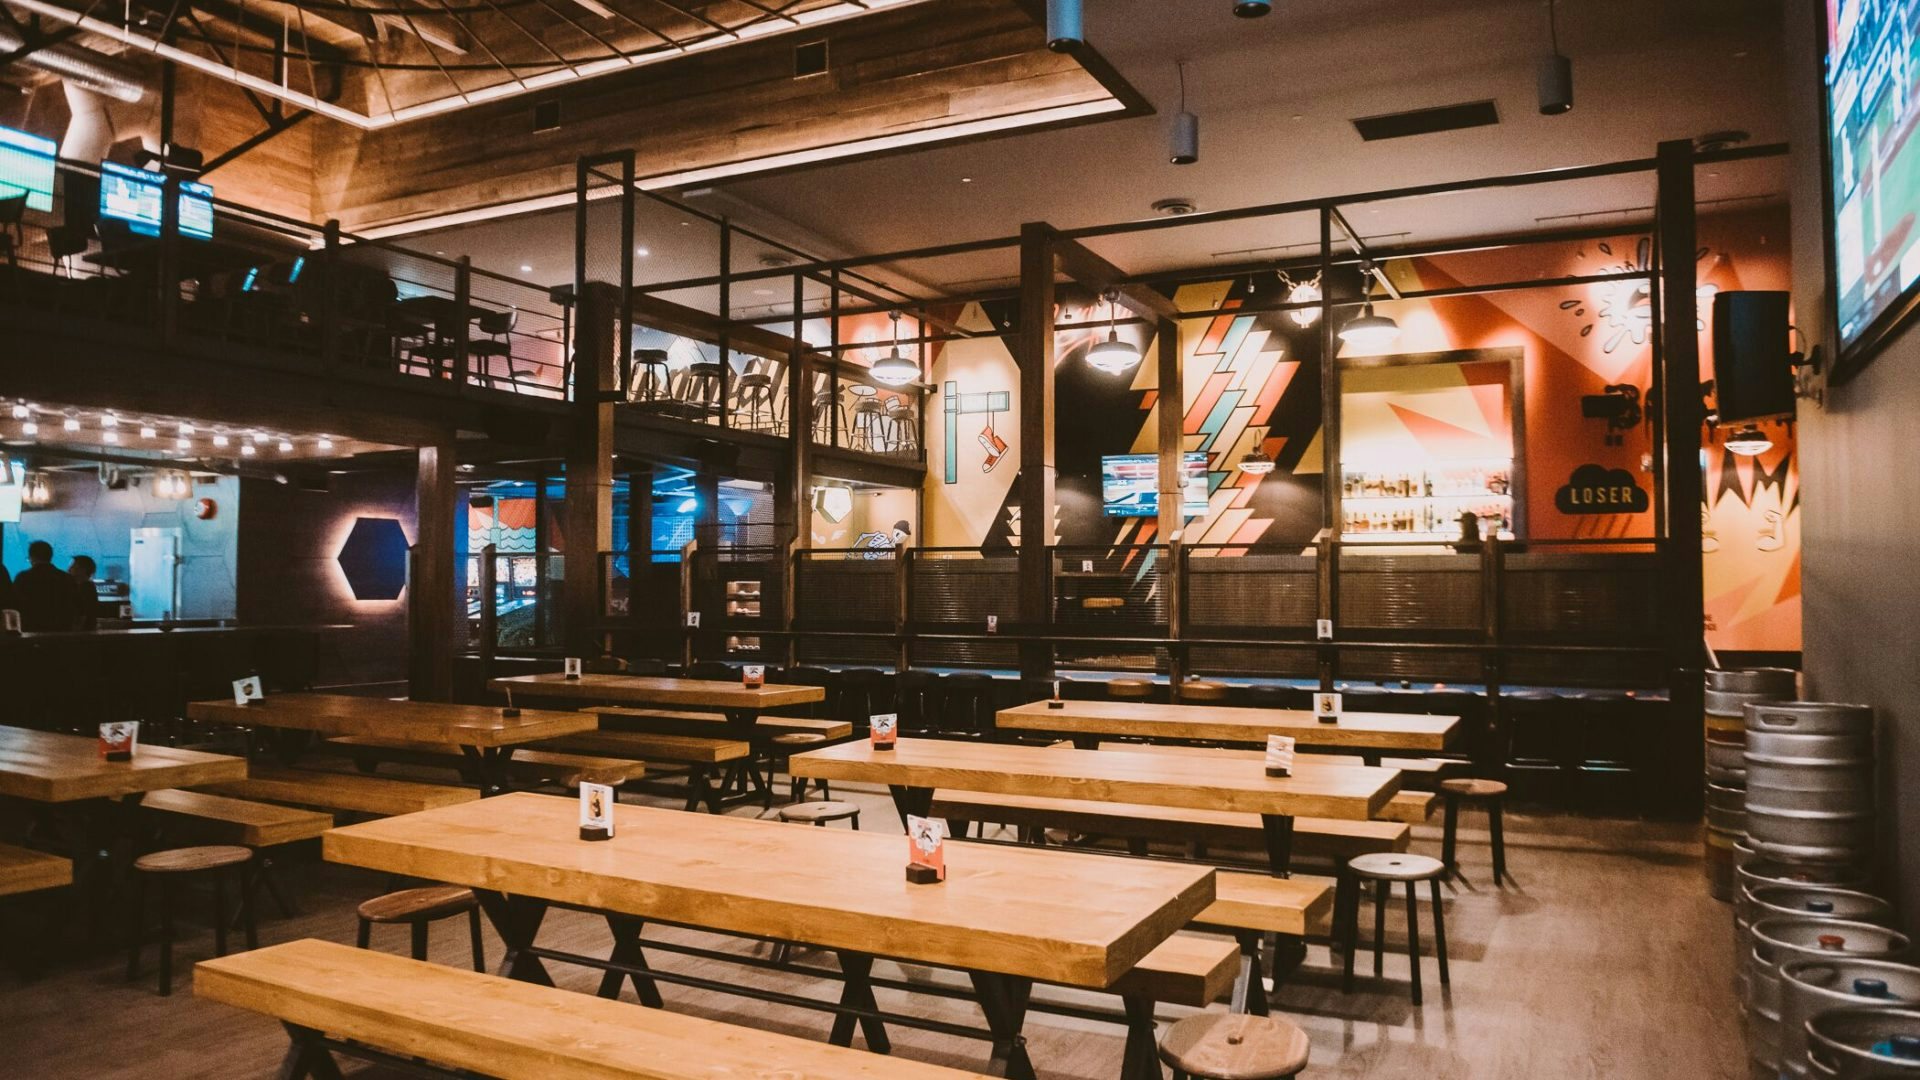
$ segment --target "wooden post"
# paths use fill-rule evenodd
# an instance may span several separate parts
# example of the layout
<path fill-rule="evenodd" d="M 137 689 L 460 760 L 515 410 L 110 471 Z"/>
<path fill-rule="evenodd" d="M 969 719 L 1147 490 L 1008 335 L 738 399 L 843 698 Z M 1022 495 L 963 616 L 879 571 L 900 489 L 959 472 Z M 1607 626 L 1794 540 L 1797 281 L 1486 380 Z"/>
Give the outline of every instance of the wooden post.
<path fill-rule="evenodd" d="M 417 450 L 416 522 L 411 581 L 408 589 L 409 623 L 410 697 L 424 701 L 451 700 L 456 604 L 454 561 L 455 461 L 451 447 L 426 446 Z"/>
<path fill-rule="evenodd" d="M 1662 419 L 1657 455 L 1664 461 L 1666 534 L 1663 538 L 1663 595 L 1669 608 L 1665 622 L 1670 671 L 1671 722 L 1676 732 L 1695 731 L 1703 710 L 1703 672 L 1705 665 L 1701 506 L 1704 484 L 1699 459 L 1704 409 L 1700 393 L 1701 373 L 1697 323 L 1697 233 L 1693 147 L 1688 139 L 1662 142 L 1657 151 L 1657 243 L 1660 283 L 1657 363 Z M 1699 758 L 1682 755 L 1673 765 L 1671 781 L 1679 805 L 1695 806 L 1701 797 Z M 1698 734 L 1676 737 L 1672 744 L 1703 752 Z"/>
<path fill-rule="evenodd" d="M 1053 228 L 1043 223 L 1029 223 L 1021 231 L 1021 293 L 1014 354 L 1020 370 L 1020 468 L 1016 483 L 1021 522 L 1018 567 L 1018 627 L 1023 634 L 1042 633 L 1051 622 L 1049 544 L 1055 499 L 1054 414 L 1053 405 L 1055 354 L 1055 264 Z M 1044 681 L 1053 678 L 1053 654 L 1049 643 L 1034 643 L 1021 646 L 1021 678 Z"/>
<path fill-rule="evenodd" d="M 613 392 L 618 384 L 616 331 L 621 300 L 619 291 L 608 283 L 589 283 L 578 299 L 574 415 L 566 446 L 565 504 L 566 542 L 562 607 L 566 646 L 571 654 L 589 658 L 600 655 L 606 644 L 595 628 L 603 621 L 600 558 L 612 545 L 613 439 Z"/>
<path fill-rule="evenodd" d="M 1342 508 L 1340 480 L 1342 471 L 1337 458 L 1341 404 L 1339 395 L 1338 356 L 1341 339 L 1337 338 L 1332 300 L 1332 209 L 1323 207 L 1320 220 L 1321 342 L 1321 393 L 1323 465 L 1322 469 L 1324 533 L 1318 551 L 1320 592 L 1319 617 L 1333 623 L 1338 638 Z M 1320 651 L 1319 679 L 1321 692 L 1333 691 L 1339 668 L 1338 648 L 1323 646 Z"/>
<path fill-rule="evenodd" d="M 628 558 L 629 562 L 628 619 L 631 645 L 636 652 L 644 645 L 649 645 L 645 615 L 662 597 L 642 596 L 641 589 L 652 577 L 653 468 L 643 464 L 631 467 L 628 472 L 629 499 L 628 510 Z"/>
<path fill-rule="evenodd" d="M 1162 562 L 1161 577 L 1167 602 L 1169 638 L 1180 637 L 1184 561 L 1181 557 L 1185 519 L 1183 514 L 1184 454 L 1183 424 L 1185 403 L 1180 321 L 1162 317 L 1158 322 L 1157 374 L 1158 528 L 1159 542 L 1167 546 L 1167 558 Z M 1170 686 L 1178 687 L 1186 675 L 1185 649 L 1177 641 L 1168 649 Z"/>

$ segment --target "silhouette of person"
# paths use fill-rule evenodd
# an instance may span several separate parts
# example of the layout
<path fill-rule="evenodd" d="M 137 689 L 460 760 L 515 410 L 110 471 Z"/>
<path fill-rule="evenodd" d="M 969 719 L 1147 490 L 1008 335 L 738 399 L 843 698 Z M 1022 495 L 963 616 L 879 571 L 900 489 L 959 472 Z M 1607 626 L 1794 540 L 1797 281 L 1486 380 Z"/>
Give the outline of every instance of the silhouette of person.
<path fill-rule="evenodd" d="M 54 554 L 52 546 L 44 540 L 35 540 L 28 547 L 29 567 L 16 576 L 13 585 L 13 605 L 20 612 L 23 631 L 30 632 L 67 631 L 76 629 L 78 621 L 76 593 L 72 578 L 53 565 Z"/>

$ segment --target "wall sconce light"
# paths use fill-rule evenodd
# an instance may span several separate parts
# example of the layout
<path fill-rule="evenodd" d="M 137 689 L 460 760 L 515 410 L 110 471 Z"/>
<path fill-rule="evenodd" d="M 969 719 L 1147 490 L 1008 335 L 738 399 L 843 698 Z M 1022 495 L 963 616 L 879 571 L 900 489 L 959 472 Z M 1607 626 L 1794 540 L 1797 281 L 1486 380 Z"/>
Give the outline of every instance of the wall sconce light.
<path fill-rule="evenodd" d="M 816 511 L 831 524 L 839 524 L 853 510 L 853 492 L 849 488 L 837 486 L 826 486 L 814 489 L 814 506 Z"/>
<path fill-rule="evenodd" d="M 192 486 L 191 478 L 186 472 L 175 470 L 160 470 L 153 474 L 151 491 L 155 498 L 173 500 L 185 500 L 191 496 Z"/>
<path fill-rule="evenodd" d="M 36 472 L 27 473 L 22 485 L 21 502 L 24 507 L 38 510 L 50 507 L 54 501 L 53 487 L 48 476 L 43 472 Z"/>

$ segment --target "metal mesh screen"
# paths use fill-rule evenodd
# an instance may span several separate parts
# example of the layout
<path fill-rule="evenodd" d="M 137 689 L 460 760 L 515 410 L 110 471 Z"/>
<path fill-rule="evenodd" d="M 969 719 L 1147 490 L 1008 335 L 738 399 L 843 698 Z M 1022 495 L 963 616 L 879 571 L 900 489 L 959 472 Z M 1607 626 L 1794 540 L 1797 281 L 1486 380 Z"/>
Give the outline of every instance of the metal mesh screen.
<path fill-rule="evenodd" d="M 1314 555 L 1248 554 L 1231 558 L 1203 556 L 1197 551 L 1188 559 L 1185 597 L 1187 624 L 1195 634 L 1224 636 L 1221 631 L 1239 628 L 1262 634 L 1287 630 L 1310 635 L 1319 609 L 1318 560 Z"/>

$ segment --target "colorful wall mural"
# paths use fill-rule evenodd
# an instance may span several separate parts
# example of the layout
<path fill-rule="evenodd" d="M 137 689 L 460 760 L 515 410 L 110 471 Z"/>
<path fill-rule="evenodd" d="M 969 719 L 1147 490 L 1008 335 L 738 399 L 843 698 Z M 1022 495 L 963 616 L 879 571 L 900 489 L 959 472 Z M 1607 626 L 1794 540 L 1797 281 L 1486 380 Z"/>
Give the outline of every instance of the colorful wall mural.
<path fill-rule="evenodd" d="M 1644 407 L 1651 379 L 1651 303 L 1641 282 L 1617 281 L 1574 287 L 1545 287 L 1375 304 L 1402 327 L 1393 353 L 1473 352 L 1522 358 L 1523 388 L 1515 412 L 1526 477 L 1512 491 L 1529 540 L 1643 538 L 1654 532 L 1654 510 L 1627 490 L 1653 491 L 1651 426 L 1643 422 L 1620 430 L 1582 414 L 1581 397 L 1627 386 Z M 1181 309 L 1222 312 L 1181 324 L 1183 449 L 1207 454 L 1210 495 L 1206 514 L 1187 523 L 1182 540 L 1217 555 L 1308 546 L 1322 531 L 1321 331 L 1313 312 L 1239 312 L 1285 291 L 1277 275 L 1181 285 L 1172 294 Z M 1774 447 L 1755 459 L 1726 453 L 1723 431 L 1703 434 L 1706 599 L 1714 647 L 1730 651 L 1793 651 L 1799 648 L 1799 483 L 1790 423 L 1767 425 Z M 1019 532 L 1011 485 L 1018 462 L 1018 370 L 1001 339 L 952 342 L 935 354 L 928 420 L 927 546 L 992 546 L 1016 542 Z M 1155 451 L 1159 398 L 1151 361 L 1118 378 L 1088 366 L 1086 349 L 1105 336 L 1105 305 L 1065 289 L 1057 313 L 1056 423 L 1057 543 L 1097 546 L 1160 542 L 1154 518 L 1105 518 L 1098 495 L 1101 455 Z M 1587 242 L 1479 251 L 1393 262 L 1384 269 L 1403 291 L 1642 269 L 1651 263 L 1646 234 L 1624 230 L 1620 236 Z M 1711 364 L 1711 298 L 1722 290 L 1788 288 L 1787 223 L 1782 209 L 1703 217 L 1700 238 L 1703 362 Z M 1382 400 L 1375 418 L 1420 448 L 1499 439 L 1499 383 L 1462 376 L 1449 393 Z M 944 396 L 1008 392 L 1008 413 L 995 413 L 992 431 L 1008 441 L 1008 459 L 983 472 L 979 416 L 962 412 L 957 423 L 942 410 Z M 973 326 L 1010 325 L 1012 305 L 973 305 L 964 314 Z M 1242 474 L 1234 465 L 1257 445 L 1277 463 L 1265 476 Z M 1119 331 L 1152 358 L 1156 346 L 1143 327 L 1122 325 Z M 1334 281 L 1333 296 L 1352 296 L 1355 283 Z"/>

